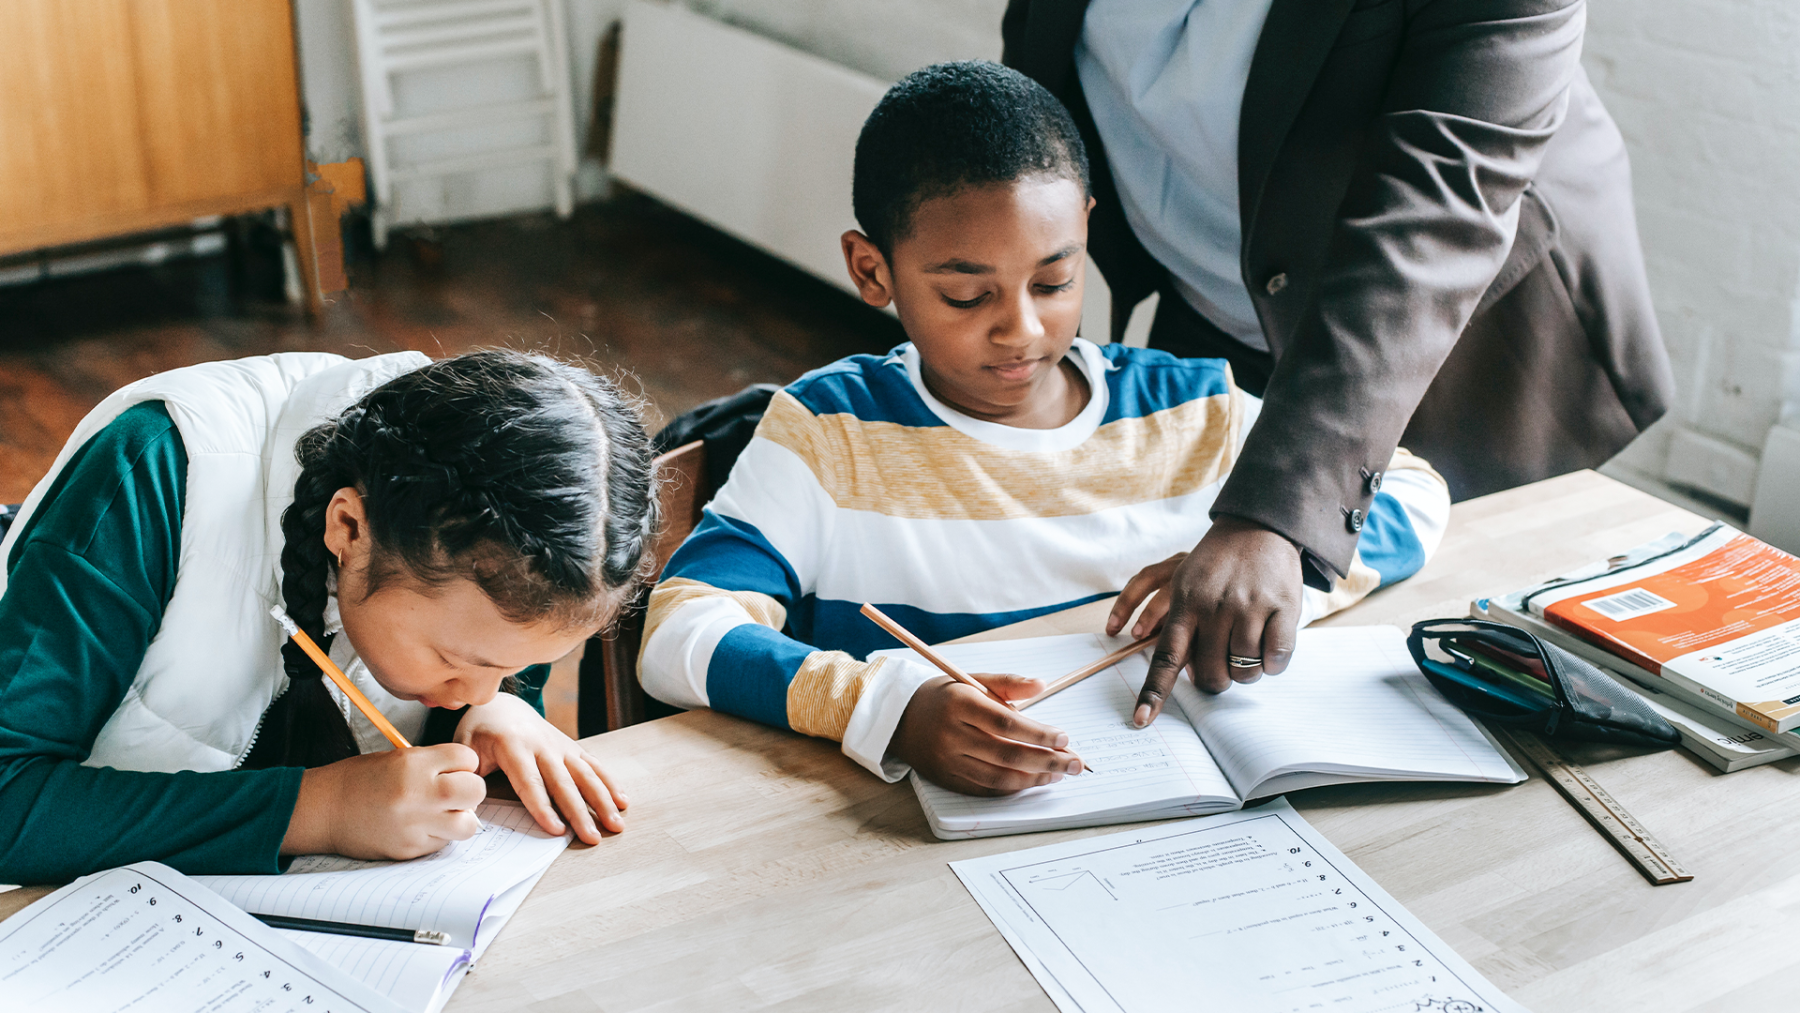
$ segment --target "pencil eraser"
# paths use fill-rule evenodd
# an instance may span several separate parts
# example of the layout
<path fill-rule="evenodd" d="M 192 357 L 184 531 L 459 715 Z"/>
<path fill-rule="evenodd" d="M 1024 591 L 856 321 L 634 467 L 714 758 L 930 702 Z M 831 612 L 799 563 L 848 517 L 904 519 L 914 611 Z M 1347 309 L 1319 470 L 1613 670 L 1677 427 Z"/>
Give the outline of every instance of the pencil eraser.
<path fill-rule="evenodd" d="M 279 624 L 287 635 L 292 636 L 298 632 L 298 626 L 278 604 L 270 609 L 270 614 Z"/>

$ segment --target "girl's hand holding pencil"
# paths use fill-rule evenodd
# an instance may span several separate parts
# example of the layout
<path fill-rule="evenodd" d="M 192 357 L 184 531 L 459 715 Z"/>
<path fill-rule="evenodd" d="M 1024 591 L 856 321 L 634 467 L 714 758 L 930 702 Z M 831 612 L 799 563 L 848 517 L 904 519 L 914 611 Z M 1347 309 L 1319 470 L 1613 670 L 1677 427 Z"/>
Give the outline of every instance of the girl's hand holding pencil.
<path fill-rule="evenodd" d="M 448 843 L 473 837 L 481 826 L 474 810 L 486 796 L 486 784 L 476 771 L 479 761 L 475 752 L 464 744 L 447 744 L 369 753 L 306 770 L 281 849 L 283 855 L 334 853 L 360 859 L 409 859 L 436 852 Z"/>

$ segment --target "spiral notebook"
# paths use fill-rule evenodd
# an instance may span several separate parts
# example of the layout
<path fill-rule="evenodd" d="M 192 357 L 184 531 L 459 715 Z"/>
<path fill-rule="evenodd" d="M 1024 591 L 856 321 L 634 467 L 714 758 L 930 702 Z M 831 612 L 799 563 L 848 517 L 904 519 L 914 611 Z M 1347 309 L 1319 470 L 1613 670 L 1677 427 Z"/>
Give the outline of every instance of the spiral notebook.
<path fill-rule="evenodd" d="M 1142 730 L 1130 721 L 1149 663 L 1141 653 L 1027 709 L 1026 715 L 1069 733 L 1070 747 L 1096 770 L 1003 798 L 976 798 L 939 787 L 914 773 L 911 781 L 935 835 L 948 840 L 1206 814 L 1240 809 L 1245 801 L 1321 785 L 1363 781 L 1454 781 L 1518 783 L 1527 775 L 1482 727 L 1443 697 L 1418 671 L 1396 626 L 1303 629 L 1289 670 L 1217 695 L 1201 692 L 1183 675 L 1158 719 Z M 1100 658 L 1123 644 L 1095 634 L 941 646 L 937 651 L 968 672 L 1010 672 L 1049 680 Z M 878 654 L 916 656 L 899 649 Z"/>

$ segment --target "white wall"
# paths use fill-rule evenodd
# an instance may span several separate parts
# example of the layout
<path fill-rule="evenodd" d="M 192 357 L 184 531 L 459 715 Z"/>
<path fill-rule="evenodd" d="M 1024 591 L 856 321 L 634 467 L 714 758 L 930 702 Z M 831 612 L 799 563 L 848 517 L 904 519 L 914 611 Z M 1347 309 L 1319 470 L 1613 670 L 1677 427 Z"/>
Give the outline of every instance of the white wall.
<path fill-rule="evenodd" d="M 1765 438 L 1779 416 L 1800 414 L 1800 391 L 1795 368 L 1800 345 L 1795 302 L 1800 293 L 1800 6 L 1789 0 L 1597 0 L 1591 4 L 1585 64 L 1624 134 L 1633 162 L 1638 215 L 1658 317 L 1675 367 L 1678 391 L 1675 410 L 1616 460 L 1612 466 L 1651 480 L 1669 480 L 1741 505 L 1750 504 Z"/>

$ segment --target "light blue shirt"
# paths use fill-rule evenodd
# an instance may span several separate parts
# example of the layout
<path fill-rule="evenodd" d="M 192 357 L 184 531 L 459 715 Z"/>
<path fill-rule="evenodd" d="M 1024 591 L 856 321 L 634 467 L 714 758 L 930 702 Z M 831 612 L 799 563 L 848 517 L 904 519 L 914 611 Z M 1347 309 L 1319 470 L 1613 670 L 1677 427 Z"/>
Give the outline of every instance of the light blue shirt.
<path fill-rule="evenodd" d="M 1240 269 L 1241 221 L 1238 197 L 1238 141 L 1241 104 L 1253 56 L 1272 0 L 1091 0 L 1074 54 L 1079 78 L 1103 144 L 1127 220 L 1146 249 L 1171 272 L 1173 286 L 1197 312 L 1246 345 L 1265 352 L 1268 348 Z"/>

